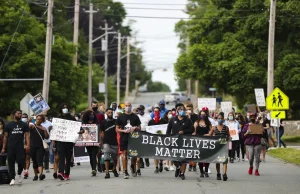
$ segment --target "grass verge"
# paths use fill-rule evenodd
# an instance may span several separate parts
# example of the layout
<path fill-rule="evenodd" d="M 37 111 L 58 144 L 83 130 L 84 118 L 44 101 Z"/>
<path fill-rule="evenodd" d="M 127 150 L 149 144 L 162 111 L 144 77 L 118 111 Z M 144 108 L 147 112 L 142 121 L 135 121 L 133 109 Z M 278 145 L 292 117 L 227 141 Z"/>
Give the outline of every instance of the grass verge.
<path fill-rule="evenodd" d="M 269 149 L 268 154 L 274 157 L 279 158 L 287 162 L 293 163 L 299 165 L 300 165 L 300 151 L 299 149 L 289 148 L 283 148 L 279 149 L 276 149 L 270 150 Z"/>
<path fill-rule="evenodd" d="M 283 136 L 281 139 L 285 142 L 292 143 L 300 143 L 300 136 Z"/>

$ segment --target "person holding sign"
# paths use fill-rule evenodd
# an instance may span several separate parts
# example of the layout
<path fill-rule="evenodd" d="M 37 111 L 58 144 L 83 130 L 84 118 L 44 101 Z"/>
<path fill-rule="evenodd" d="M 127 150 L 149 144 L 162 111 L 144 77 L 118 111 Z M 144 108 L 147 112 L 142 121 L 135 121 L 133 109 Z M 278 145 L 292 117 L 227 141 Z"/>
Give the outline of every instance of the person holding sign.
<path fill-rule="evenodd" d="M 232 139 L 232 143 L 231 148 L 229 151 L 230 163 L 234 163 L 235 153 L 237 150 L 237 157 L 240 158 L 240 153 L 239 151 L 240 149 L 239 134 L 241 131 L 239 122 L 235 120 L 234 113 L 232 112 L 231 111 L 228 115 L 228 121 L 225 122 L 225 125 L 229 128 L 230 136 Z"/>
<path fill-rule="evenodd" d="M 132 106 L 130 102 L 126 102 L 125 105 L 125 113 L 120 115 L 117 119 L 116 124 L 116 132 L 121 134 L 120 135 L 120 149 L 122 152 L 122 160 L 124 175 L 124 179 L 129 179 L 129 175 L 127 169 L 128 163 L 127 155 L 128 157 L 127 151 L 128 147 L 128 143 L 129 133 L 131 133 L 135 131 L 135 130 L 140 131 L 141 129 L 140 124 L 141 126 L 141 122 L 138 116 L 132 112 Z M 137 176 L 136 165 L 137 158 L 133 157 L 131 159 L 131 171 L 133 176 L 135 177 Z"/>
<path fill-rule="evenodd" d="M 217 117 L 217 121 L 218 125 L 211 130 L 208 136 L 220 136 L 225 138 L 229 140 L 231 139 L 230 136 L 229 128 L 225 125 L 224 124 L 225 120 L 224 119 L 224 114 L 222 111 Z M 227 181 L 228 179 L 227 172 L 227 168 L 228 158 L 223 164 L 223 181 Z M 217 176 L 217 180 L 222 180 L 220 172 L 220 164 L 218 163 L 216 164 Z"/>
<path fill-rule="evenodd" d="M 205 111 L 200 111 L 199 115 L 199 119 L 194 123 L 194 127 L 195 131 L 194 131 L 193 135 L 202 136 L 208 136 L 209 133 L 212 129 L 212 125 L 208 118 Z M 209 177 L 208 171 L 210 163 L 204 163 L 200 162 L 198 163 L 201 174 L 200 177 Z M 205 173 L 203 169 L 203 168 L 205 168 Z"/>
<path fill-rule="evenodd" d="M 154 110 L 154 118 L 149 121 L 148 126 L 159 125 L 167 124 L 167 122 L 162 118 L 160 118 L 160 109 L 159 107 L 155 107 Z M 156 173 L 156 174 L 163 171 L 163 160 L 158 161 L 157 159 L 154 159 L 155 170 L 154 173 Z M 159 164 L 159 169 L 158 166 L 158 162 Z"/>
<path fill-rule="evenodd" d="M 261 141 L 263 130 L 263 126 L 261 125 L 257 125 L 256 122 L 256 113 L 252 113 L 248 116 L 250 116 L 250 123 L 246 124 L 243 129 L 242 132 L 245 138 L 245 143 L 249 156 L 249 162 L 250 166 L 248 170 L 248 174 L 252 176 L 253 170 L 253 165 L 255 159 L 255 168 L 256 166 L 255 172 L 255 176 L 260 176 L 259 172 L 260 158 L 261 149 L 262 149 Z"/>
<path fill-rule="evenodd" d="M 176 104 L 175 108 L 176 108 L 178 115 L 171 119 L 168 125 L 167 132 L 168 135 L 172 134 L 173 135 L 183 135 L 183 134 L 187 135 L 191 134 L 190 135 L 194 132 L 194 129 L 192 121 L 187 117 L 185 113 L 186 111 L 184 105 L 181 103 L 177 104 Z M 176 166 L 175 177 L 181 177 L 182 180 L 185 180 L 185 175 L 186 163 L 188 162 L 182 162 L 174 161 L 174 165 Z"/>

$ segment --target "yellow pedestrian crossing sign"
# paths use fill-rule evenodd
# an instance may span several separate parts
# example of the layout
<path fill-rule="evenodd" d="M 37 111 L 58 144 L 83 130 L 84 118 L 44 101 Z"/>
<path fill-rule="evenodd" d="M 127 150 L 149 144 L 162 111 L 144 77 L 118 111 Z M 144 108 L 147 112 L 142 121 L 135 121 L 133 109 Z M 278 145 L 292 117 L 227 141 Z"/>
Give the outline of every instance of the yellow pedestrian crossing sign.
<path fill-rule="evenodd" d="M 285 119 L 286 117 L 286 112 L 284 111 L 271 111 L 271 118 L 276 119 Z"/>
<path fill-rule="evenodd" d="M 272 92 L 266 99 L 266 109 L 269 110 L 288 110 L 289 108 L 289 99 L 287 95 L 282 92 L 279 88 L 275 88 Z"/>

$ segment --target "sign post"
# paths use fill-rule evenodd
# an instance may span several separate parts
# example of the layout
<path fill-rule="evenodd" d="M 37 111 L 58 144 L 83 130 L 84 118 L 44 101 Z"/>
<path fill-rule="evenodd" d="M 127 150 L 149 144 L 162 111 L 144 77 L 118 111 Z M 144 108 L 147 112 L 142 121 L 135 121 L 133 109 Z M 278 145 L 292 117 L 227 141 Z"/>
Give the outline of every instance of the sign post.
<path fill-rule="evenodd" d="M 289 108 L 289 99 L 287 95 L 282 92 L 279 88 L 275 88 L 271 93 L 266 99 L 266 109 L 271 111 L 271 126 L 272 126 L 276 127 L 277 141 L 277 146 L 279 149 L 280 145 L 279 129 L 280 125 L 280 119 L 285 119 L 286 117 L 285 109 L 286 110 L 290 109 Z"/>

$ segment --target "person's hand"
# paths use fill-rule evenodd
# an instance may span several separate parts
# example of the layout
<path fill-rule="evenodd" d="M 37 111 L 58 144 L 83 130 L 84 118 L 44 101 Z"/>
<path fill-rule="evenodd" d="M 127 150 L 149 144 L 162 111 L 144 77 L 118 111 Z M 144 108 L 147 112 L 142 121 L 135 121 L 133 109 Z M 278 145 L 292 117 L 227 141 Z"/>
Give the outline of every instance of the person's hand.
<path fill-rule="evenodd" d="M 249 128 L 245 134 L 250 134 L 252 132 Z"/>
<path fill-rule="evenodd" d="M 185 133 L 181 130 L 180 132 L 179 130 L 179 134 L 183 134 Z"/>
<path fill-rule="evenodd" d="M 125 128 L 124 133 L 130 133 L 131 129 L 126 129 Z"/>
<path fill-rule="evenodd" d="M 5 150 L 3 149 L 2 148 L 1 153 L 0 155 L 4 155 L 5 154 Z"/>

